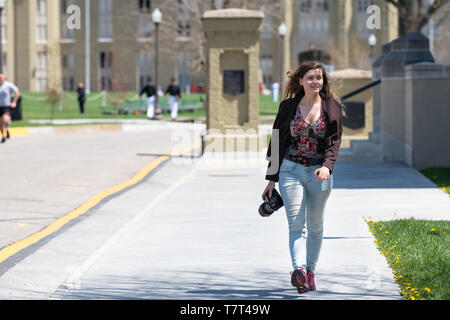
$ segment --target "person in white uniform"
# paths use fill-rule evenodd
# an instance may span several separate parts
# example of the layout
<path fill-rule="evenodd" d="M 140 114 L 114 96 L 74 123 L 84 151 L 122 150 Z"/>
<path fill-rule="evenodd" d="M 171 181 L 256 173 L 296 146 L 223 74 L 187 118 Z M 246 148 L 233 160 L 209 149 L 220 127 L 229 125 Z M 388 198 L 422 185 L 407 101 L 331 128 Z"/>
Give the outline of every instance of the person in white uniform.
<path fill-rule="evenodd" d="M 2 73 L 0 73 L 0 129 L 2 136 L 1 144 L 5 142 L 7 138 L 10 138 L 9 127 L 11 121 L 10 112 L 10 108 L 16 108 L 18 99 L 20 93 L 18 88 L 12 83 L 6 80 L 6 76 Z M 6 138 L 4 134 L 4 129 L 6 129 Z M 11 97 L 14 93 L 14 98 Z"/>
<path fill-rule="evenodd" d="M 278 102 L 279 94 L 279 87 L 280 89 L 279 83 L 275 82 L 273 82 L 271 87 L 272 91 L 273 102 Z"/>
<path fill-rule="evenodd" d="M 171 83 L 167 88 L 165 92 L 167 94 L 169 94 L 169 104 L 171 113 L 171 117 L 173 121 L 175 121 L 178 115 L 178 104 L 180 100 L 181 102 L 181 91 L 174 78 L 171 78 Z"/>
<path fill-rule="evenodd" d="M 147 117 L 150 119 L 154 119 L 155 115 L 155 100 L 156 88 L 152 83 L 151 79 L 150 79 L 147 84 L 148 85 L 144 86 L 140 92 L 139 97 L 140 97 L 144 94 L 146 94 L 147 98 L 146 97 L 147 109 Z"/>

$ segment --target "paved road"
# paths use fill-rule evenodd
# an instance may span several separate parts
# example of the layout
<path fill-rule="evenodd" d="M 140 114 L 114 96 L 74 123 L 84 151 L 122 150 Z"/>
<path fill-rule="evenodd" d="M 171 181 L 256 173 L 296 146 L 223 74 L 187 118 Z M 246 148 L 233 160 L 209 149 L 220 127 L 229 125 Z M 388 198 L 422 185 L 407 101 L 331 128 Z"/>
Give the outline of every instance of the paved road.
<path fill-rule="evenodd" d="M 364 218 L 371 215 L 375 220 L 408 217 L 431 219 L 448 219 L 449 197 L 417 171 L 401 163 L 387 164 L 336 163 L 334 186 L 326 207 L 324 243 L 317 272 L 318 291 L 299 296 L 289 282 L 290 264 L 287 225 L 283 209 L 269 218 L 261 218 L 257 213 L 261 193 L 265 186 L 264 175 L 266 163 L 262 157 L 240 161 L 221 161 L 219 157 L 207 155 L 203 159 L 175 158 L 167 162 L 153 174 L 137 185 L 96 207 L 43 242 L 18 256 L 14 262 L 0 277 L 0 299 L 364 299 L 401 299 L 393 275 L 384 258 L 377 250 Z"/>
<path fill-rule="evenodd" d="M 192 126 L 175 123 L 167 123 L 164 127 L 152 125 L 131 127 L 125 132 L 92 132 L 85 127 L 81 134 L 72 134 L 70 130 L 67 134 L 44 134 L 15 138 L 0 146 L 0 249 L 12 243 L 38 231 L 56 219 L 73 210 L 97 194 L 128 180 L 160 154 L 170 153 L 179 146 L 178 135 L 192 132 Z M 58 130 L 68 129 L 63 127 Z"/>

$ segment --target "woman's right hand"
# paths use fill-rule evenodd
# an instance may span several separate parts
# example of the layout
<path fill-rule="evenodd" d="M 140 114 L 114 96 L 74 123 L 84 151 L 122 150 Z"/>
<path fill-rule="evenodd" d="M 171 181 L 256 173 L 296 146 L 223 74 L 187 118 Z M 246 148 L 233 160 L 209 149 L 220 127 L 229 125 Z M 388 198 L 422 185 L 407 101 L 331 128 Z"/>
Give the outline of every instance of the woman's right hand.
<path fill-rule="evenodd" d="M 268 191 L 269 193 L 269 197 L 272 197 L 272 191 L 275 187 L 275 182 L 273 181 L 269 181 L 269 182 L 262 195 L 262 200 L 265 201 L 265 195 Z"/>

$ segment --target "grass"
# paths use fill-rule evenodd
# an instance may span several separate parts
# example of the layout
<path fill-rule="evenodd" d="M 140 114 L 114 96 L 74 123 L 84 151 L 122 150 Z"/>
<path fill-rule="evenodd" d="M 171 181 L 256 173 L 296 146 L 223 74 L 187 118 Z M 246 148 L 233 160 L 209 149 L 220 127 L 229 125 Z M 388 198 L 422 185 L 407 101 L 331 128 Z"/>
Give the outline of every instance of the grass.
<path fill-rule="evenodd" d="M 425 176 L 436 184 L 439 188 L 445 192 L 450 195 L 450 167 L 430 167 L 432 168 L 421 169 L 420 172 Z"/>
<path fill-rule="evenodd" d="M 395 281 L 399 284 L 401 296 L 409 300 L 450 300 L 450 221 L 430 221 L 410 219 L 402 219 L 390 221 L 367 221 L 371 232 L 376 236 L 375 241 L 379 249 L 386 259 L 393 271 Z"/>
<path fill-rule="evenodd" d="M 394 279 L 399 285 L 401 294 L 405 299 L 414 300 L 450 300 L 450 221 L 435 221 L 408 219 L 375 222 L 369 216 L 369 220 L 365 219 L 369 226 L 369 230 L 374 236 L 378 248 L 386 258 L 394 273 Z M 433 167 L 420 170 L 421 173 L 432 181 L 442 190 L 450 195 L 450 167 Z"/>
<path fill-rule="evenodd" d="M 54 110 L 54 119 L 78 119 L 82 118 L 93 119 L 116 119 L 116 115 L 107 115 L 101 113 L 102 97 L 100 93 L 94 92 L 87 95 L 87 101 L 85 104 L 85 115 L 80 114 L 77 100 L 75 92 L 64 92 L 62 107 L 57 106 Z M 22 95 L 22 121 L 14 121 L 10 127 L 42 126 L 42 124 L 33 124 L 28 121 L 33 120 L 47 120 L 51 118 L 52 107 L 46 101 L 46 93 L 24 92 Z M 273 103 L 270 96 L 260 95 L 260 116 L 275 116 L 278 109 L 278 103 Z M 205 110 L 198 110 L 196 111 L 179 113 L 179 117 L 196 118 L 205 118 Z M 119 115 L 118 119 L 146 119 L 146 114 L 137 114 Z M 183 94 L 183 99 L 200 99 L 200 96 L 206 96 L 203 94 Z M 130 92 L 125 95 L 128 100 L 136 100 L 135 92 Z M 170 114 L 164 112 L 163 117 L 170 120 Z M 167 101 L 167 96 L 161 97 L 161 102 Z"/>

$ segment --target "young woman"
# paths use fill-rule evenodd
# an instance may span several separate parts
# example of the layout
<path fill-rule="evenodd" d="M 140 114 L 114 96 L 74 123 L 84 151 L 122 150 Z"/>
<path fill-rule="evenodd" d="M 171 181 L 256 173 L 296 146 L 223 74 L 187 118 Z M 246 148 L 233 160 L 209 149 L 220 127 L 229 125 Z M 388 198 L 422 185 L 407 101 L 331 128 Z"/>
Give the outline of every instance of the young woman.
<path fill-rule="evenodd" d="M 277 181 L 279 185 L 280 193 L 284 203 L 289 227 L 289 247 L 294 271 L 291 274 L 291 284 L 296 287 L 299 293 L 316 290 L 314 274 L 322 244 L 324 209 L 333 185 L 333 168 L 338 155 L 342 134 L 342 112 L 343 106 L 340 101 L 332 92 L 324 66 L 318 62 L 310 61 L 301 64 L 295 72 L 288 72 L 289 80 L 286 85 L 285 92 L 285 99 L 281 103 L 273 127 L 272 137 L 267 154 L 269 162 L 266 178 L 269 182 L 263 193 L 262 198 L 268 192 L 270 197 Z"/>

